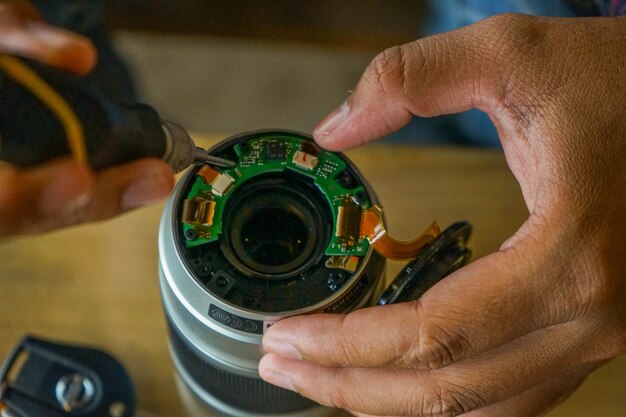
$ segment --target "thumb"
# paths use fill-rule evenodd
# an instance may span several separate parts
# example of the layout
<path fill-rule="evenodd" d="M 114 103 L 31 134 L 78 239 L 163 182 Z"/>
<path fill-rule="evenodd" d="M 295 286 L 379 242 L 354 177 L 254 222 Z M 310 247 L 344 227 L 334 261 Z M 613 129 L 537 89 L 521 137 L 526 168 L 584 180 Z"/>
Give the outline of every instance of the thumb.
<path fill-rule="evenodd" d="M 96 63 L 96 50 L 90 40 L 78 34 L 48 24 L 42 21 L 40 16 L 34 7 L 27 2 L 20 1 L 0 4 L 0 52 L 12 54 L 35 60 L 81 75 L 88 73 Z"/>
<path fill-rule="evenodd" d="M 501 53 L 502 36 L 495 36 L 512 16 L 497 16 L 474 25 L 450 32 L 422 39 L 400 46 L 393 47 L 379 54 L 369 65 L 350 98 L 323 120 L 314 130 L 314 137 L 319 144 L 327 149 L 338 150 L 354 147 L 392 133 L 407 124 L 414 115 L 426 117 L 459 112 L 475 107 L 488 112 L 493 107 L 490 98 L 497 96 L 503 70 L 501 62 L 505 60 Z"/>

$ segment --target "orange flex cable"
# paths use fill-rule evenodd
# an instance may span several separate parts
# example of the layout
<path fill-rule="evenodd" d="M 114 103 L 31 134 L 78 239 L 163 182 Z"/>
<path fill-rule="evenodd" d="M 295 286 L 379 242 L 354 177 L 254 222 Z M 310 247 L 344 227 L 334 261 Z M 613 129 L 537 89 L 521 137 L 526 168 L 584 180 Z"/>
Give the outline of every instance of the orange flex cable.
<path fill-rule="evenodd" d="M 441 233 L 440 226 L 434 221 L 423 233 L 416 238 L 410 241 L 399 241 L 392 238 L 388 235 L 384 225 L 381 206 L 375 206 L 364 211 L 361 217 L 360 235 L 367 238 L 377 252 L 388 259 L 397 260 L 409 260 L 415 258 L 420 250 L 422 249 L 436 237 Z"/>

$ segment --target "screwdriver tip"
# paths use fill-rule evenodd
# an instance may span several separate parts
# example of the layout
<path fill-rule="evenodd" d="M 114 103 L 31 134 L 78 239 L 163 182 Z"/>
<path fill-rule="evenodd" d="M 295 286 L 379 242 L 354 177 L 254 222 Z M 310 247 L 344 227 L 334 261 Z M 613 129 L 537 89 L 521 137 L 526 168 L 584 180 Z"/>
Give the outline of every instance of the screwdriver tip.
<path fill-rule="evenodd" d="M 234 168 L 237 164 L 233 161 L 222 158 L 216 157 L 208 154 L 207 151 L 200 147 L 195 147 L 194 159 L 195 163 L 202 164 L 209 164 L 221 167 L 228 168 Z"/>

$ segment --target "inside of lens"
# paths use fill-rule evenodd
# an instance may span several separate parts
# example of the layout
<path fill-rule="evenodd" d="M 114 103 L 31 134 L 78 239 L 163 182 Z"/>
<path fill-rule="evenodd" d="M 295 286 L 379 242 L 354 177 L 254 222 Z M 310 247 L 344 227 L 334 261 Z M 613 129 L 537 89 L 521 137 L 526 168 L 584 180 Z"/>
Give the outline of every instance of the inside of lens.
<path fill-rule="evenodd" d="M 222 242 L 223 253 L 232 263 L 244 272 L 267 278 L 282 278 L 296 274 L 318 260 L 322 255 L 328 243 L 332 221 L 330 214 L 314 185 L 296 175 L 291 177 L 268 175 L 251 181 L 242 186 L 226 207 L 224 218 L 224 238 Z"/>
<path fill-rule="evenodd" d="M 315 231 L 309 229 L 298 211 L 289 206 L 284 207 L 277 204 L 254 211 L 249 217 L 244 220 L 241 230 L 241 241 L 244 252 L 256 263 L 273 267 L 287 264 L 303 255 L 309 238 Z"/>

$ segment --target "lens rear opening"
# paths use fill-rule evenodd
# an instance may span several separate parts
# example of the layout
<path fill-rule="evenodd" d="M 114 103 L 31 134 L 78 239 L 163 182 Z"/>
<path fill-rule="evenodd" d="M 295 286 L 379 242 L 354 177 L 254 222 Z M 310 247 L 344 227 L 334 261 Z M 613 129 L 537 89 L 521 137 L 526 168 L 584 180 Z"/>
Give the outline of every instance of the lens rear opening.
<path fill-rule="evenodd" d="M 255 265 L 260 269 L 288 269 L 292 263 L 299 264 L 301 259 L 310 256 L 311 248 L 310 243 L 315 242 L 315 230 L 308 230 L 305 217 L 300 210 L 294 208 L 293 202 L 289 202 L 283 206 L 278 203 L 268 205 L 253 212 L 248 218 L 242 219 L 241 230 L 237 237 L 246 255 L 246 260 L 251 266 Z"/>
<path fill-rule="evenodd" d="M 305 270 L 321 259 L 328 244 L 332 227 L 332 216 L 329 208 L 329 204 L 319 190 L 307 178 L 297 174 L 284 173 L 263 175 L 248 182 L 241 187 L 227 204 L 224 217 L 224 236 L 221 247 L 224 256 L 241 272 L 266 279 L 277 279 L 291 277 Z"/>

